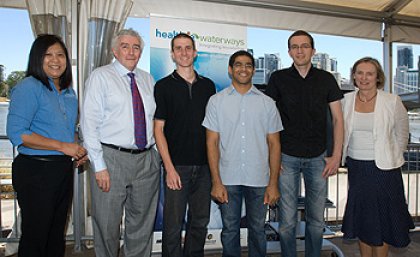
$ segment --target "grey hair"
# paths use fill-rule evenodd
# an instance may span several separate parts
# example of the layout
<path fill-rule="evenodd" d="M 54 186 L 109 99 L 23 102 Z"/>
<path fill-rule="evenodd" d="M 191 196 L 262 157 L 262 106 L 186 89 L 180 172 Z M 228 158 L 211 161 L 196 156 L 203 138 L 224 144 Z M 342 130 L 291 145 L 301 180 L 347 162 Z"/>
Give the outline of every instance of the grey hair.
<path fill-rule="evenodd" d="M 127 29 L 120 30 L 112 40 L 111 46 L 114 50 L 117 46 L 118 47 L 119 40 L 121 36 L 126 36 L 126 35 L 135 37 L 139 40 L 141 52 L 143 51 L 144 46 L 144 42 L 142 38 L 139 34 L 138 32 L 131 28 Z"/>

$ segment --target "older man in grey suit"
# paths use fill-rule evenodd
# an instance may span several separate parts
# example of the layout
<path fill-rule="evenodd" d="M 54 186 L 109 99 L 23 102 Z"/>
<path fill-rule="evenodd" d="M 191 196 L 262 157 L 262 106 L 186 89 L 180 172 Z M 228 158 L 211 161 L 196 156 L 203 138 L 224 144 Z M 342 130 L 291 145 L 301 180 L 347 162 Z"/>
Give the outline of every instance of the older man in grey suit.
<path fill-rule="evenodd" d="M 116 60 L 111 64 L 99 68 L 92 72 L 87 82 L 81 118 L 81 124 L 92 167 L 92 219 L 96 257 L 117 257 L 119 252 L 120 224 L 125 209 L 124 256 L 128 257 L 151 256 L 151 251 L 153 227 L 157 204 L 160 175 L 160 158 L 154 146 L 155 142 L 153 135 L 153 116 L 156 108 L 153 95 L 154 82 L 150 74 L 136 67 L 141 55 L 144 43 L 139 34 L 132 29 L 119 31 L 111 47 Z"/>

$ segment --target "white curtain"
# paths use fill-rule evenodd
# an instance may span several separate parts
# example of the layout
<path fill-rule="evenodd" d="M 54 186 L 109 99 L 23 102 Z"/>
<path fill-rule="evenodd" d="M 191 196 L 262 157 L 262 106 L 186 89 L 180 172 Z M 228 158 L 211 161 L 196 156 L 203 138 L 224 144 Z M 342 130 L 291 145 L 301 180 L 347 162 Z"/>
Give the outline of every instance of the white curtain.
<path fill-rule="evenodd" d="M 68 49 L 70 55 L 71 57 L 71 28 L 70 24 L 71 18 L 71 1 L 63 0 L 26 0 L 26 3 L 29 14 L 33 32 L 35 36 L 42 34 L 53 34 L 61 36 Z"/>
<path fill-rule="evenodd" d="M 117 1 L 113 0 L 81 0 L 80 4 L 79 31 L 79 96 L 83 96 L 83 86 L 85 81 L 93 69 L 111 62 L 113 58 L 111 48 L 111 42 L 116 33 L 123 28 L 126 20 L 133 4 L 133 0 L 121 0 Z"/>

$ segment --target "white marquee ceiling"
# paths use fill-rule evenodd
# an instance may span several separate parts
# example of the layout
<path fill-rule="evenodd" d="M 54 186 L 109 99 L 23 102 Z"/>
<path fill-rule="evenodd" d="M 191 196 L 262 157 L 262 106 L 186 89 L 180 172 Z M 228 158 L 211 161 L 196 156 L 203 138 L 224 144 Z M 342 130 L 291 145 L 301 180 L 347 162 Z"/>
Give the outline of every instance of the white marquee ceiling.
<path fill-rule="evenodd" d="M 395 42 L 420 43 L 420 0 L 251 0 L 133 0 L 134 4 L 129 16 L 138 17 L 148 17 L 152 14 L 189 19 L 194 19 L 243 24 L 251 26 L 291 30 L 302 29 L 317 33 L 347 36 L 378 40 L 382 40 L 384 23 L 388 26 L 389 40 Z M 0 7 L 26 8 L 26 2 L 32 0 L 0 0 Z M 110 0 L 95 0 L 100 2 Z"/>

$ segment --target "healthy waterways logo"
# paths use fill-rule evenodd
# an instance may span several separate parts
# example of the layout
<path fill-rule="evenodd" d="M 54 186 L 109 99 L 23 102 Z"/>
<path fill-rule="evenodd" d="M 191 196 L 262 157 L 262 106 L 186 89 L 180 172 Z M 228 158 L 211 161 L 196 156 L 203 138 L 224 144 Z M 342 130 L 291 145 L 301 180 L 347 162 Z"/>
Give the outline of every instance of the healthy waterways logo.
<path fill-rule="evenodd" d="M 191 36 L 196 42 L 208 44 L 208 43 L 225 45 L 237 47 L 242 47 L 246 44 L 245 43 L 243 39 L 239 39 L 224 37 L 208 35 L 199 35 L 196 33 L 192 33 L 188 31 L 189 32 L 183 32 Z M 169 31 L 161 31 L 157 28 L 155 31 L 155 37 L 158 38 L 171 39 L 177 35 L 183 31 L 175 31 L 177 30 Z"/>

